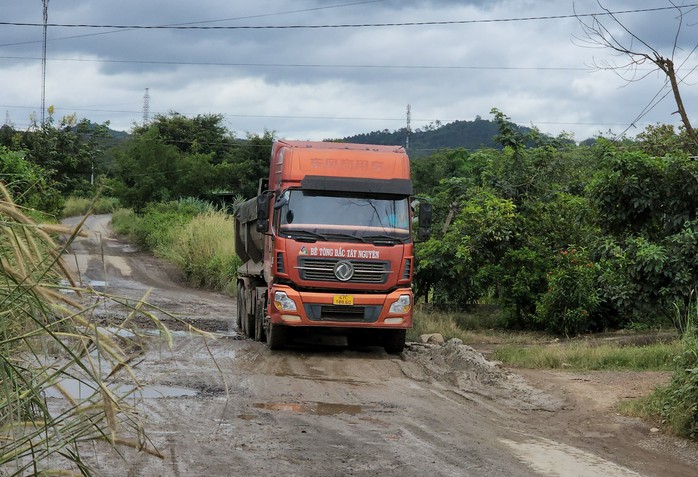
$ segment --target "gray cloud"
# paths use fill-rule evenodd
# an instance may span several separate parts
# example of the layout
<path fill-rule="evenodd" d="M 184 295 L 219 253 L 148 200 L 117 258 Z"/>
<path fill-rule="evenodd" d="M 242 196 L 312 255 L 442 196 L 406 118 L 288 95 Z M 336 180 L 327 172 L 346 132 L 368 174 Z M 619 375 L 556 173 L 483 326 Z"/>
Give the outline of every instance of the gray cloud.
<path fill-rule="evenodd" d="M 631 124 L 664 83 L 662 77 L 654 74 L 640 82 L 627 85 L 611 72 L 583 71 L 593 61 L 612 59 L 608 51 L 579 47 L 572 38 L 583 34 L 576 19 L 534 19 L 508 22 L 491 20 L 572 15 L 572 2 L 519 0 L 513 1 L 386 0 L 366 3 L 339 1 L 173 2 L 163 0 L 106 2 L 53 0 L 49 5 L 50 22 L 108 25 L 152 25 L 193 24 L 202 26 L 319 25 L 454 21 L 475 21 L 466 24 L 348 28 L 204 30 L 121 30 L 53 27 L 49 29 L 47 103 L 56 105 L 60 113 L 75 112 L 96 121 L 111 120 L 114 127 L 126 129 L 141 119 L 142 95 L 150 87 L 151 112 L 224 113 L 229 126 L 238 132 L 276 130 L 281 136 L 314 139 L 342 136 L 378 129 L 403 127 L 406 104 L 412 104 L 413 128 L 435 120 L 473 119 L 477 114 L 487 118 L 495 106 L 522 124 L 537 124 L 544 132 L 572 131 L 579 140 L 608 129 L 620 132 Z M 0 105 L 17 125 L 25 124 L 29 113 L 39 108 L 41 28 L 0 25 L 0 52 L 3 74 L 0 78 Z M 675 12 L 625 14 L 620 17 L 634 33 L 669 55 L 676 28 Z M 41 22 L 41 3 L 0 0 L 4 22 Z M 647 123 L 676 121 L 670 96 L 637 123 L 640 130 Z M 665 0 L 628 1 L 603 1 L 612 11 L 669 6 Z M 678 55 L 685 58 L 694 46 L 695 27 L 685 26 Z M 601 12 L 595 0 L 575 1 L 578 13 Z M 687 85 L 684 91 L 687 104 L 696 104 L 696 93 Z M 694 56 L 685 63 L 689 69 L 697 65 Z"/>

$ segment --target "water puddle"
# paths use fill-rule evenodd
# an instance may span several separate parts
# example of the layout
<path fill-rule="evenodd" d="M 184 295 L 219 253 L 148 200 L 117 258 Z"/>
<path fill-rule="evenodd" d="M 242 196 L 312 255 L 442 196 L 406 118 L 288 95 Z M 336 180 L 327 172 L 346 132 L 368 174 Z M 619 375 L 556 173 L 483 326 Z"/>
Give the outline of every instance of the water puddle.
<path fill-rule="evenodd" d="M 106 289 L 109 285 L 110 284 L 106 281 L 102 280 L 89 280 L 88 282 L 89 286 L 95 290 L 102 290 Z"/>
<path fill-rule="evenodd" d="M 191 389 L 181 387 L 161 385 L 136 386 L 127 384 L 121 384 L 109 389 L 117 395 L 131 399 L 146 399 L 196 396 L 198 391 Z M 88 398 L 94 394 L 99 387 L 93 382 L 70 378 L 61 380 L 59 382 L 60 387 L 75 400 L 83 400 Z M 59 390 L 55 385 L 44 390 L 47 398 L 64 398 L 63 394 Z"/>
<path fill-rule="evenodd" d="M 336 403 L 315 402 L 313 403 L 257 403 L 254 405 L 256 408 L 275 411 L 280 411 L 309 414 L 313 414 L 323 416 L 329 416 L 341 414 L 356 415 L 362 413 L 362 406 Z"/>

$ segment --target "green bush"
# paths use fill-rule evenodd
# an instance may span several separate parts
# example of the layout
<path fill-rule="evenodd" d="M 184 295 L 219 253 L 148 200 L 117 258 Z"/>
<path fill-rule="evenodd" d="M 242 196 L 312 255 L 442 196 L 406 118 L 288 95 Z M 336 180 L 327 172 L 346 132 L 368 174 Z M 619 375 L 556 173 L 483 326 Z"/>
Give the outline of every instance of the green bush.
<path fill-rule="evenodd" d="M 120 208 L 113 212 L 111 225 L 113 230 L 117 233 L 128 237 L 133 240 L 135 240 L 136 231 L 140 226 L 140 222 L 142 221 L 142 217 L 137 214 L 131 209 Z"/>
<path fill-rule="evenodd" d="M 48 171 L 26 158 L 27 150 L 13 151 L 0 145 L 0 181 L 5 185 L 8 192 L 13 198 L 13 202 L 22 207 L 36 209 L 52 215 L 59 215 L 64 200 L 59 191 L 59 184 L 52 180 Z"/>
<path fill-rule="evenodd" d="M 596 283 L 598 267 L 590 261 L 587 252 L 573 248 L 569 250 L 562 250 L 557 257 L 557 267 L 548 273 L 548 289 L 542 296 L 537 305 L 537 319 L 548 331 L 566 335 L 576 335 L 583 332 L 594 330 L 595 326 L 592 318 L 601 303 Z"/>

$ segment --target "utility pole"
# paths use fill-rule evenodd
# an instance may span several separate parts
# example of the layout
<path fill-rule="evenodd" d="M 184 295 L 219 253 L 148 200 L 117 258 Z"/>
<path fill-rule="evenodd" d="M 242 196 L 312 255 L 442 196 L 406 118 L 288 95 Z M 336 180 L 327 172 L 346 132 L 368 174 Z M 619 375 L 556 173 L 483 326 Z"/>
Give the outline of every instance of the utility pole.
<path fill-rule="evenodd" d="M 406 143 L 405 149 L 408 150 L 409 148 L 409 137 L 411 132 L 411 128 L 410 124 L 411 122 L 411 108 L 410 104 L 407 105 L 406 120 L 406 140 L 405 145 Z"/>
<path fill-rule="evenodd" d="M 45 117 L 46 109 L 45 104 L 46 74 L 47 39 L 48 15 L 48 6 L 49 0 L 42 0 L 43 6 L 43 32 L 42 55 L 42 68 L 41 113 L 41 124 L 45 124 Z"/>
<path fill-rule="evenodd" d="M 145 93 L 143 99 L 143 122 L 145 126 L 149 121 L 149 110 L 150 108 L 149 103 L 150 101 L 149 88 L 145 88 Z"/>

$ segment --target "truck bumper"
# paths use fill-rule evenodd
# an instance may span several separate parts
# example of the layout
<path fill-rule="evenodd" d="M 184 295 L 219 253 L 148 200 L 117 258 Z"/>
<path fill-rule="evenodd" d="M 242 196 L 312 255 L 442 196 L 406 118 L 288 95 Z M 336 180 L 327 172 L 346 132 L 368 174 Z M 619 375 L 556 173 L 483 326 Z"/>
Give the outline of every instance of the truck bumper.
<path fill-rule="evenodd" d="M 268 311 L 272 323 L 293 326 L 304 326 L 358 328 L 407 329 L 412 328 L 413 296 L 410 288 L 398 289 L 388 294 L 334 293 L 299 292 L 287 286 L 274 285 L 271 290 Z"/>

